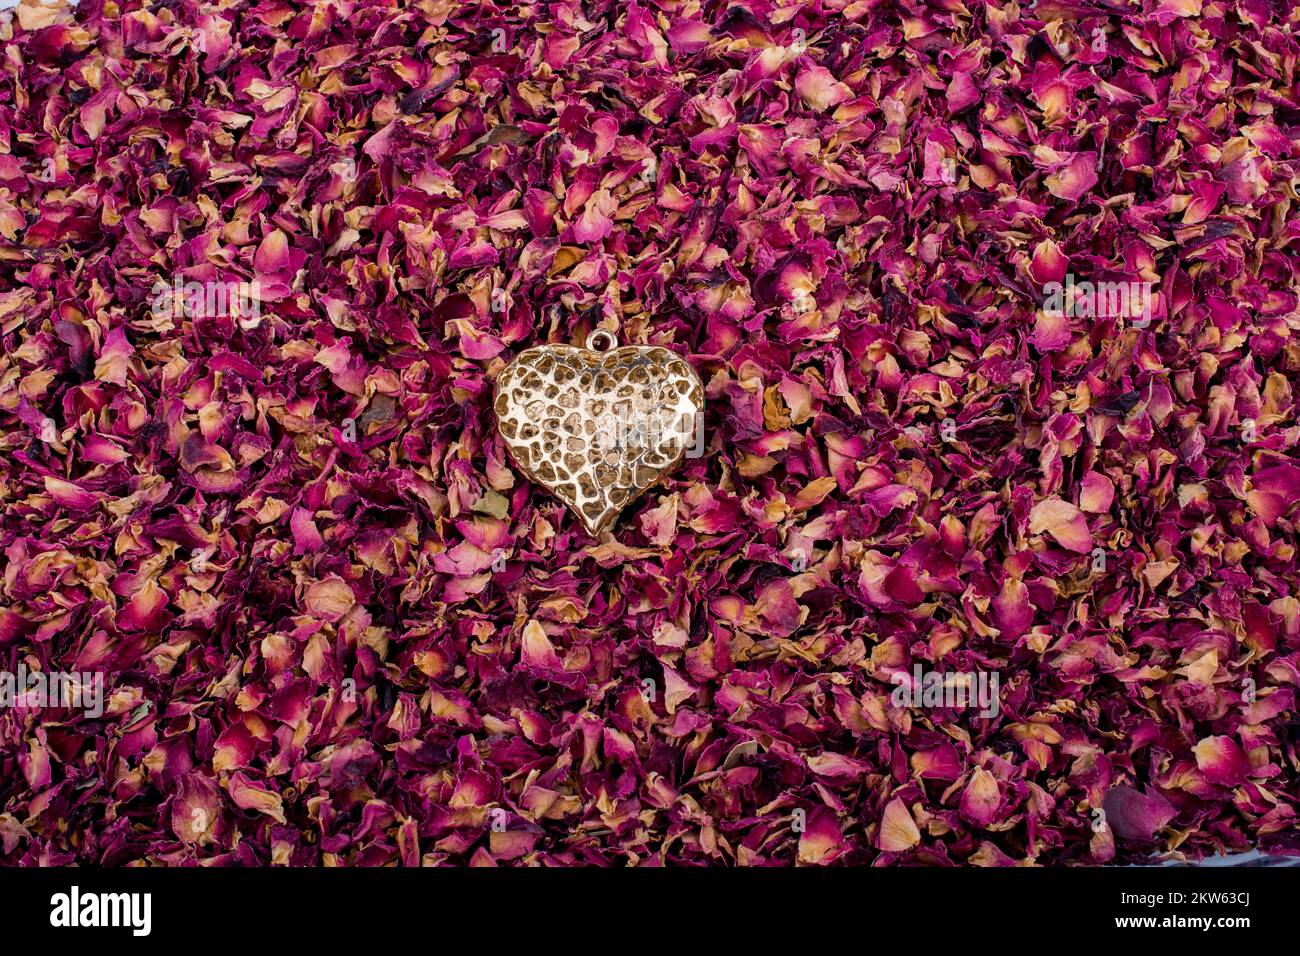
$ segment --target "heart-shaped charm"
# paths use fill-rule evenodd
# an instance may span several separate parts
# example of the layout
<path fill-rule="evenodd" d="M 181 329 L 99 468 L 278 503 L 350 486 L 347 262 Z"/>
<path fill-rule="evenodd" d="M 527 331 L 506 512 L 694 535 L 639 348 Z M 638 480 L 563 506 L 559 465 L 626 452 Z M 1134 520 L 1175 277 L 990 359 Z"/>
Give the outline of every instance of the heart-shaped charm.
<path fill-rule="evenodd" d="M 539 346 L 522 352 L 497 376 L 494 405 L 499 431 L 517 466 L 534 482 L 546 488 L 574 511 L 588 533 L 595 537 L 607 528 L 625 505 L 665 477 L 689 453 L 702 454 L 703 386 L 695 371 L 680 357 L 660 346 L 617 346 L 613 334 L 599 329 L 588 336 L 585 348 L 562 345 Z M 595 347 L 602 338 L 610 347 L 600 352 Z"/>

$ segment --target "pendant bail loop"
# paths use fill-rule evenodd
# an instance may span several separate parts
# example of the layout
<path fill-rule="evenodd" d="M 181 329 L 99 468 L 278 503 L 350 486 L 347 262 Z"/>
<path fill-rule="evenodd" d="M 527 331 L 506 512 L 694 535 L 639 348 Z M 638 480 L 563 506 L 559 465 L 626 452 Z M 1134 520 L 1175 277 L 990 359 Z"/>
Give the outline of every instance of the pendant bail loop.
<path fill-rule="evenodd" d="M 617 345 L 617 339 L 613 333 L 604 329 L 595 329 L 586 337 L 585 346 L 588 350 L 599 352 L 608 351 L 614 349 Z M 596 345 L 599 340 L 605 342 L 605 347 L 601 348 Z"/>

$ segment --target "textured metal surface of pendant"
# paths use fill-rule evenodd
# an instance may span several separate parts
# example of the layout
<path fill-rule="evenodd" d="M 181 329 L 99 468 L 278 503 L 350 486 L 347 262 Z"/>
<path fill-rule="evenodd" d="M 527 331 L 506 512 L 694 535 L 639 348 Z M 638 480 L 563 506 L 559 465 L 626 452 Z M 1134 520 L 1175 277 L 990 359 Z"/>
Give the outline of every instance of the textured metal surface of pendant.
<path fill-rule="evenodd" d="M 685 457 L 701 454 L 704 390 L 698 375 L 682 358 L 660 346 L 617 346 L 613 334 L 599 329 L 588 336 L 585 348 L 551 344 L 525 350 L 503 369 L 496 381 L 494 406 L 499 431 L 519 470 L 567 504 L 593 538 L 609 527 L 623 507 L 666 476 Z M 603 352 L 595 348 L 602 338 L 608 347 Z"/>

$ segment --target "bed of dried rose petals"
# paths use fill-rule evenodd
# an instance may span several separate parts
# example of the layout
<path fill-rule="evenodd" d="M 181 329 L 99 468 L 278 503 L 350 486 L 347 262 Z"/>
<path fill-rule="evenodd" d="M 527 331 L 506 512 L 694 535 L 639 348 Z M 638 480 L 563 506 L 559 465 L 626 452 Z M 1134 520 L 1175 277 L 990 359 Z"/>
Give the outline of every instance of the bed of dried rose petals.
<path fill-rule="evenodd" d="M 0 668 L 100 675 L 104 711 L 18 703 L 0 710 L 0 860 L 7 863 L 1038 864 L 1118 862 L 1261 847 L 1296 852 L 1300 580 L 1297 563 L 1300 180 L 1299 12 L 1285 0 L 1133 0 L 1127 3 L 681 2 L 83 2 L 78 9 L 26 0 L 0 27 Z M 688 355 L 707 386 L 706 448 L 599 541 L 511 468 L 489 412 L 494 375 L 526 345 L 578 341 L 596 325 Z M 1048 283 L 1152 283 L 1151 318 L 1044 308 Z M 898 699 L 919 671 L 997 677 L 997 714 Z M 251 309 L 212 303 L 212 289 L 254 289 Z"/>

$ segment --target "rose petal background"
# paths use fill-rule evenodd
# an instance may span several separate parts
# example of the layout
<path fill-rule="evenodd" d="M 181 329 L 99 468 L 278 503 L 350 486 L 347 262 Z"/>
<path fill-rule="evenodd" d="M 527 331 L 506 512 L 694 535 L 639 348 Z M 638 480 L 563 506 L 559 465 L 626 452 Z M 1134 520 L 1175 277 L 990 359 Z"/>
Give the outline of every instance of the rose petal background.
<path fill-rule="evenodd" d="M 0 667 L 103 673 L 104 715 L 18 706 L 0 711 L 0 861 L 7 863 L 479 864 L 996 865 L 1120 862 L 1266 848 L 1295 853 L 1300 609 L 1296 564 L 1298 163 L 1297 9 L 1281 0 L 1125 4 L 701 3 L 105 3 L 25 3 L 0 29 Z M 491 382 L 509 358 L 538 341 L 579 342 L 595 325 L 687 355 L 708 388 L 704 454 L 631 507 L 601 542 L 512 470 L 490 418 Z M 1000 714 L 895 706 L 891 676 L 917 666 L 1000 675 Z M 1044 312 L 1043 286 L 1066 276 L 1153 284 L 1153 321 Z M 256 282 L 255 314 L 184 314 L 184 286 Z M 1110 806 L 1121 824 L 1095 834 L 1094 812 Z"/>

